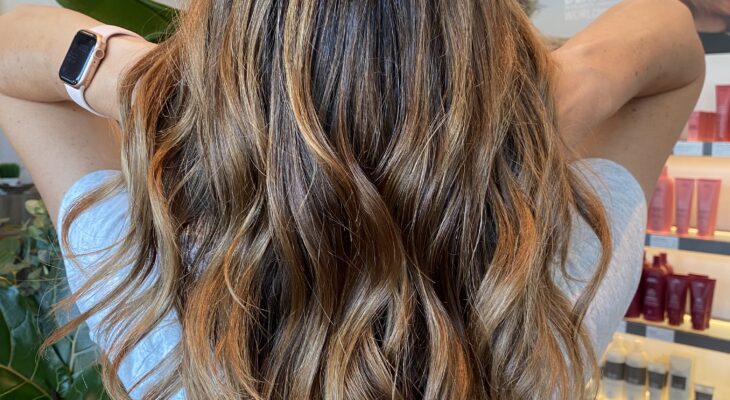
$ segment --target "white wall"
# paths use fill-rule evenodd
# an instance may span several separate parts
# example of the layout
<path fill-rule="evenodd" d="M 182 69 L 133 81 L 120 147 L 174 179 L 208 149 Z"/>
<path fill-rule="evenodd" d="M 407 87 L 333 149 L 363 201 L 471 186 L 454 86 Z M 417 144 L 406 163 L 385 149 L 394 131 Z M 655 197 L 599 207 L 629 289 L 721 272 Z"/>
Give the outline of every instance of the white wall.
<path fill-rule="evenodd" d="M 23 4 L 28 4 L 51 5 L 57 5 L 56 0 L 0 0 L 0 11 L 4 12 L 10 9 L 16 5 Z"/>

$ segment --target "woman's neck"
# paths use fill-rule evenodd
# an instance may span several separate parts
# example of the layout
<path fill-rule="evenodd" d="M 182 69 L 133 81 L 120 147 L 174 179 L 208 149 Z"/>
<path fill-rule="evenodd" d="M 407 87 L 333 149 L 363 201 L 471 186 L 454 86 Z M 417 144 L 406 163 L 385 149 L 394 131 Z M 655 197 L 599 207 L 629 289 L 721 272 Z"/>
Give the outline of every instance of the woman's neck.
<path fill-rule="evenodd" d="M 727 29 L 727 24 L 726 20 L 722 17 L 703 10 L 695 10 L 695 23 L 696 27 L 699 32 L 710 33 L 716 33 L 725 32 Z"/>

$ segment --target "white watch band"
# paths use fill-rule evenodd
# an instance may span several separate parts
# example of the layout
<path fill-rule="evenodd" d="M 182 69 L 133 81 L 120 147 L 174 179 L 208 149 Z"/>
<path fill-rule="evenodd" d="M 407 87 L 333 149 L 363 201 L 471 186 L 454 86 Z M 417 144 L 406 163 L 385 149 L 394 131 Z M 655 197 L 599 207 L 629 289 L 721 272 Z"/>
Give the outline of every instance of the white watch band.
<path fill-rule="evenodd" d="M 105 42 L 113 36 L 121 35 L 130 36 L 141 38 L 141 36 L 131 31 L 117 26 L 109 25 L 101 25 L 87 30 L 101 36 Z M 105 117 L 105 116 L 95 111 L 88 103 L 85 98 L 85 93 L 86 87 L 83 86 L 78 88 L 65 84 L 67 92 L 71 100 L 88 111 L 98 116 Z"/>

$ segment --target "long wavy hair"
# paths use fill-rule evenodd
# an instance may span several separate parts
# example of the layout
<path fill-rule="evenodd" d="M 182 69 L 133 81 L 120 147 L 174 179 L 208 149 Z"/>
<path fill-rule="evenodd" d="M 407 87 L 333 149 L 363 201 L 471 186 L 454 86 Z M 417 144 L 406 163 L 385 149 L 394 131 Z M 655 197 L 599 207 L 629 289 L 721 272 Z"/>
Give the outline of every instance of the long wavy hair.
<path fill-rule="evenodd" d="M 517 0 L 392 0 L 388 1 L 212 0 L 192 2 L 179 21 L 179 30 L 129 70 L 121 86 L 122 174 L 75 203 L 62 224 L 62 244 L 71 254 L 67 234 L 75 218 L 111 193 L 127 191 L 129 199 L 129 227 L 114 253 L 98 265 L 84 287 L 66 300 L 66 305 L 126 267 L 129 275 L 103 301 L 55 334 L 56 341 L 101 309 L 112 309 L 102 326 L 111 343 L 104 358 L 104 382 L 115 399 L 127 396 L 116 378 L 121 360 L 170 312 L 182 325 L 182 339 L 163 364 L 164 373 L 145 398 L 164 398 L 184 388 L 189 399 L 575 399 L 587 394 L 586 381 L 597 371 L 594 350 L 582 322 L 610 258 L 610 239 L 604 211 L 597 196 L 570 165 L 571 155 L 559 135 L 550 77 L 556 68 Z M 574 303 L 556 286 L 555 277 L 565 276 L 572 215 L 584 218 L 602 242 L 603 255 L 582 296 Z"/>

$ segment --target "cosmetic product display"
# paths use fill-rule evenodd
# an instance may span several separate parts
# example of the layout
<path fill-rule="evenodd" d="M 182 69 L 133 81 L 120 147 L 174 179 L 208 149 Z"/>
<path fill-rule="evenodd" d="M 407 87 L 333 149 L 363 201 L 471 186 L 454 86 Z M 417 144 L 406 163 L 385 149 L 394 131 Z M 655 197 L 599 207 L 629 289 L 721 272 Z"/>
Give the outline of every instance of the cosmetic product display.
<path fill-rule="evenodd" d="M 672 225 L 674 202 L 674 180 L 669 176 L 667 167 L 665 166 L 655 186 L 655 189 L 649 204 L 648 219 L 648 230 L 655 233 L 670 233 Z"/>
<path fill-rule="evenodd" d="M 716 93 L 716 120 L 717 118 L 715 141 L 730 141 L 730 85 L 717 85 L 715 89 Z"/>
<path fill-rule="evenodd" d="M 695 400 L 713 400 L 714 393 L 714 389 L 712 386 L 697 384 L 695 384 Z"/>
<path fill-rule="evenodd" d="M 645 400 L 647 391 L 648 355 L 643 349 L 640 341 L 636 340 L 633 343 L 631 352 L 626 356 L 625 375 L 625 392 L 627 400 Z"/>
<path fill-rule="evenodd" d="M 649 364 L 647 369 L 648 371 L 649 400 L 664 400 L 667 386 L 667 367 L 665 363 L 657 360 Z"/>
<path fill-rule="evenodd" d="M 718 395 L 718 390 L 726 389 L 722 375 L 708 374 L 708 368 L 714 368 L 712 361 L 692 353 L 677 353 L 659 348 L 643 339 L 631 340 L 631 349 L 628 353 L 625 346 L 628 342 L 625 335 L 616 333 L 603 357 L 602 376 L 597 399 L 647 400 L 680 400 L 725 398 Z"/>
<path fill-rule="evenodd" d="M 671 274 L 666 277 L 666 310 L 668 322 L 671 325 L 678 326 L 683 323 L 687 302 L 687 298 L 689 286 L 689 277 L 685 276 Z"/>
<path fill-rule="evenodd" d="M 684 322 L 684 318 L 687 311 L 688 296 L 690 300 L 689 308 L 692 319 L 692 327 L 696 330 L 704 330 L 708 328 L 712 313 L 712 307 L 714 291 L 716 280 L 710 278 L 706 275 L 696 274 L 681 275 L 673 273 L 674 269 L 668 261 L 667 252 L 653 256 L 651 267 L 646 262 L 646 255 L 645 253 L 641 280 L 633 299 L 625 314 L 626 318 L 638 318 L 643 316 L 646 321 L 661 322 L 666 318 L 671 326 L 681 326 Z"/>
<path fill-rule="evenodd" d="M 714 291 L 716 280 L 697 276 L 692 276 L 689 283 L 690 291 L 690 306 L 693 330 L 703 330 L 709 328 L 712 310 Z"/>
<path fill-rule="evenodd" d="M 675 178 L 675 215 L 676 233 L 679 235 L 684 235 L 688 234 L 690 224 L 690 220 L 695 189 L 696 180 L 688 178 Z"/>
<path fill-rule="evenodd" d="M 698 236 L 705 237 L 714 237 L 721 186 L 721 179 L 699 179 L 697 183 L 698 190 L 697 207 L 697 220 Z"/>
<path fill-rule="evenodd" d="M 609 346 L 606 353 L 606 359 L 603 367 L 601 385 L 603 396 L 607 399 L 622 399 L 624 395 L 624 381 L 625 373 L 626 351 L 623 345 L 621 337 L 617 335 L 613 342 Z"/>
<path fill-rule="evenodd" d="M 659 322 L 664 321 L 666 293 L 665 294 L 667 270 L 661 265 L 661 256 L 654 256 L 652 267 L 644 271 L 643 284 L 644 295 L 643 298 L 642 313 L 645 319 L 649 321 Z"/>
<path fill-rule="evenodd" d="M 693 360 L 687 357 L 678 355 L 670 355 L 670 361 L 669 384 L 669 400 L 690 400 L 692 382 L 692 372 Z"/>

